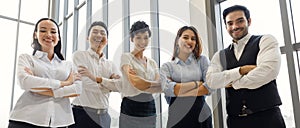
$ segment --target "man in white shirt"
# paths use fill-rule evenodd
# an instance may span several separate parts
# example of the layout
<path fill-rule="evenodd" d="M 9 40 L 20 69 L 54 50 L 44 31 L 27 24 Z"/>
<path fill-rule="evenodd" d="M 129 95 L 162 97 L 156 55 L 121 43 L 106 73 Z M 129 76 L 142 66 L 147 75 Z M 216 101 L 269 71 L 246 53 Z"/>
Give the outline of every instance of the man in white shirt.
<path fill-rule="evenodd" d="M 85 51 L 76 51 L 73 55 L 73 61 L 76 66 L 78 66 L 78 71 L 82 77 L 82 81 L 83 89 L 82 94 L 78 97 L 74 99 L 73 103 L 73 111 L 75 120 L 75 124 L 70 128 L 96 128 L 98 127 L 109 128 L 110 126 L 111 119 L 107 111 L 109 106 L 108 99 L 111 91 L 116 91 L 120 81 L 120 74 L 118 70 L 114 64 L 110 61 L 105 58 L 103 51 L 107 44 L 107 39 L 108 31 L 106 26 L 102 21 L 97 21 L 92 23 L 88 31 L 88 35 L 87 39 L 90 44 L 90 48 Z"/>
<path fill-rule="evenodd" d="M 248 34 L 248 28 L 251 23 L 250 12 L 245 6 L 235 5 L 224 10 L 223 14 L 223 18 L 228 32 L 233 39 L 233 43 L 229 47 L 218 52 L 214 55 L 209 66 L 206 77 L 207 83 L 211 88 L 216 89 L 226 87 L 226 107 L 228 116 L 227 121 L 228 128 L 285 128 L 285 124 L 281 113 L 279 107 L 282 103 L 277 89 L 276 80 L 275 80 L 279 72 L 281 60 L 280 53 L 277 40 L 272 35 L 259 35 L 259 36 Z"/>

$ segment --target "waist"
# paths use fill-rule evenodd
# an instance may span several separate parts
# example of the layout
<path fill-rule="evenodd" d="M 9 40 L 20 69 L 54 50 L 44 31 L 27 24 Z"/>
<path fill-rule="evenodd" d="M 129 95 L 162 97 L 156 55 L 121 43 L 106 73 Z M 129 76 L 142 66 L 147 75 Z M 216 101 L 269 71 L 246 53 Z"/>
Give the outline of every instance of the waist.
<path fill-rule="evenodd" d="M 97 109 L 89 107 L 83 106 L 73 105 L 71 106 L 75 109 L 79 109 L 89 112 L 99 114 L 104 114 L 108 112 L 108 109 Z"/>

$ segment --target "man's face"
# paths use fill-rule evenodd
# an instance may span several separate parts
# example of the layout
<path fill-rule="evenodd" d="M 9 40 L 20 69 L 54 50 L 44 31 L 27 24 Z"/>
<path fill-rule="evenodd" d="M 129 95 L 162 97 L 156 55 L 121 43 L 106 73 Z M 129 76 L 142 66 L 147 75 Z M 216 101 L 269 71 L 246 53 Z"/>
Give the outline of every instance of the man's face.
<path fill-rule="evenodd" d="M 233 39 L 234 40 L 239 40 L 244 37 L 244 36 L 248 34 L 248 27 L 249 27 L 251 23 L 251 19 L 250 18 L 247 20 L 245 15 L 243 11 L 237 10 L 239 11 L 234 11 L 230 13 L 225 17 L 226 22 L 226 28 L 229 34 Z"/>

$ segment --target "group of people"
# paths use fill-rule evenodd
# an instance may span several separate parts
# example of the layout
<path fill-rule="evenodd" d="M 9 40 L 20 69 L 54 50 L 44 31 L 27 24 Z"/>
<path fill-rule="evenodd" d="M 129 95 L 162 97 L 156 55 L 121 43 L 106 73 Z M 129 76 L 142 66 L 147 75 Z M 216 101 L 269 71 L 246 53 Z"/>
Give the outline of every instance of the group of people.
<path fill-rule="evenodd" d="M 32 55 L 25 54 L 19 55 L 17 77 L 21 88 L 25 90 L 12 111 L 9 121 L 9 128 L 34 128 L 49 127 L 94 128 L 98 127 L 109 128 L 111 120 L 108 110 L 109 105 L 108 100 L 111 91 L 120 92 L 122 97 L 121 110 L 119 121 L 119 128 L 155 128 L 157 114 L 154 93 L 165 93 L 165 97 L 169 105 L 167 127 L 178 128 L 190 127 L 201 128 L 213 128 L 211 110 L 204 99 L 216 89 L 225 88 L 226 94 L 227 124 L 229 128 L 251 128 L 255 127 L 262 128 L 285 128 L 285 124 L 279 108 L 281 102 L 276 85 L 276 80 L 280 67 L 280 54 L 277 41 L 272 35 L 252 35 L 247 31 L 251 23 L 250 12 L 245 6 L 235 5 L 224 10 L 223 17 L 227 30 L 232 38 L 232 43 L 229 47 L 215 53 L 211 61 L 202 54 L 202 43 L 198 31 L 192 26 L 183 26 L 178 31 L 174 43 L 174 49 L 171 60 L 165 63 L 159 68 L 154 60 L 144 55 L 144 51 L 147 47 L 152 33 L 148 25 L 143 21 L 137 21 L 130 28 L 130 39 L 135 48 L 130 52 L 122 54 L 119 68 L 111 61 L 107 60 L 103 51 L 108 42 L 108 30 L 106 25 L 100 21 L 93 22 L 89 27 L 87 39 L 90 45 L 89 49 L 85 51 L 77 51 L 73 53 L 72 62 L 66 61 L 61 53 L 61 40 L 59 27 L 54 20 L 47 18 L 40 19 L 35 26 L 32 46 L 34 50 Z M 71 104 L 70 98 L 74 98 Z"/>

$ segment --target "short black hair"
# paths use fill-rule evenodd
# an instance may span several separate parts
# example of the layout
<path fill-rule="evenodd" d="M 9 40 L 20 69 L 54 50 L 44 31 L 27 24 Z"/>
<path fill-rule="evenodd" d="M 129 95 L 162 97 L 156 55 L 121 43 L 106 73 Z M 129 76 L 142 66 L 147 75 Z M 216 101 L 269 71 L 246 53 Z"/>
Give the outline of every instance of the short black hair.
<path fill-rule="evenodd" d="M 108 31 L 107 27 L 105 23 L 101 21 L 96 21 L 94 22 L 90 25 L 90 26 L 88 30 L 88 37 L 90 33 L 90 32 L 92 28 L 92 27 L 97 26 L 102 26 L 105 30 L 107 34 L 108 37 Z"/>
<path fill-rule="evenodd" d="M 140 32 L 143 33 L 147 31 L 149 35 L 150 38 L 151 36 L 151 32 L 148 25 L 143 21 L 139 21 L 135 22 L 131 27 L 130 32 L 130 37 L 133 38 L 136 34 Z"/>
<path fill-rule="evenodd" d="M 243 11 L 245 15 L 247 20 L 249 20 L 250 16 L 250 12 L 245 6 L 239 5 L 235 5 L 230 7 L 229 7 L 224 10 L 223 13 L 223 18 L 225 25 L 226 23 L 226 16 L 230 13 L 234 11 L 239 11 L 237 10 L 242 11 Z"/>

